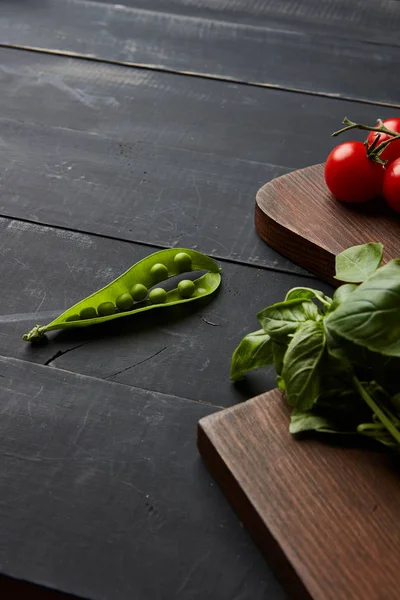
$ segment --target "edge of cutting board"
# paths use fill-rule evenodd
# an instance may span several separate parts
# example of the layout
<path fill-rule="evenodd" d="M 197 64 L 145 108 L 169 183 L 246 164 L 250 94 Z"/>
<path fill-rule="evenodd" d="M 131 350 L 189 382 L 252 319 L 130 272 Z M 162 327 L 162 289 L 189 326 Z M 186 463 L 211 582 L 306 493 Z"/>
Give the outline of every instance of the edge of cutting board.
<path fill-rule="evenodd" d="M 338 286 L 339 282 L 334 279 L 336 255 L 351 246 L 373 241 L 383 243 L 385 247 L 384 261 L 400 256 L 400 216 L 389 209 L 381 198 L 361 205 L 343 203 L 336 200 L 326 187 L 324 179 L 324 164 L 318 164 L 286 174 L 270 181 L 259 190 L 256 197 L 255 214 L 255 226 L 258 233 L 265 242 L 278 252 L 306 269 L 316 276 Z"/>
<path fill-rule="evenodd" d="M 233 507 L 292 598 L 299 600 L 397 600 L 400 586 L 400 571 L 397 566 L 400 553 L 400 462 L 392 453 L 371 445 L 327 444 L 313 435 L 298 441 L 288 432 L 289 414 L 287 406 L 279 390 L 274 390 L 243 403 L 204 418 L 198 424 L 198 448 L 206 465 L 225 493 Z"/>

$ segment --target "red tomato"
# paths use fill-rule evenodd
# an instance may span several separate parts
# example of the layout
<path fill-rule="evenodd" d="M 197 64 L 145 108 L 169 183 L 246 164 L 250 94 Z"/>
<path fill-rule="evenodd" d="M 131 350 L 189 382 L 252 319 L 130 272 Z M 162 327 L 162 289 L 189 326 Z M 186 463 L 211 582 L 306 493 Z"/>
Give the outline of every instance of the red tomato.
<path fill-rule="evenodd" d="M 329 154 L 325 166 L 325 180 L 328 188 L 336 198 L 344 202 L 357 203 L 368 201 L 377 196 L 381 193 L 383 178 L 385 171 L 382 165 L 372 161 L 367 157 L 365 145 L 361 142 L 353 141 L 343 143 L 338 146 Z"/>
<path fill-rule="evenodd" d="M 396 160 L 388 166 L 384 177 L 383 186 L 383 191 L 384 197 L 389 206 L 396 212 L 400 213 L 400 158 Z"/>
<path fill-rule="evenodd" d="M 381 159 L 388 161 L 388 164 L 392 162 L 396 159 L 400 157 L 400 139 L 390 143 L 380 156 Z M 383 121 L 383 123 L 388 129 L 400 134 L 400 118 L 392 118 L 387 120 Z M 370 131 L 367 139 L 369 144 L 372 144 L 376 136 L 380 135 L 378 144 L 386 141 L 392 137 L 391 135 L 380 133 Z"/>

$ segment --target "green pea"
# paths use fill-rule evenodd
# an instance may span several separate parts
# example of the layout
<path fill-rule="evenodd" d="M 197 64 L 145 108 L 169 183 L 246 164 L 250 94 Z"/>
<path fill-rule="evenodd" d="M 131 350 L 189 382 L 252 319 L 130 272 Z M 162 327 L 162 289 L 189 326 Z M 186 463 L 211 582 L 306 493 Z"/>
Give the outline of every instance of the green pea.
<path fill-rule="evenodd" d="M 96 317 L 97 315 L 96 309 L 93 307 L 91 306 L 83 308 L 80 312 L 80 318 L 83 319 L 91 319 Z"/>
<path fill-rule="evenodd" d="M 162 281 L 168 278 L 168 270 L 166 266 L 161 263 L 157 263 L 153 265 L 153 266 L 150 270 L 151 278 L 152 276 L 153 281 L 157 283 Z"/>
<path fill-rule="evenodd" d="M 128 293 L 122 293 L 117 297 L 116 301 L 116 305 L 121 311 L 125 311 L 129 310 L 132 306 L 133 304 L 133 300 L 132 296 Z"/>
<path fill-rule="evenodd" d="M 73 314 L 66 318 L 65 321 L 68 322 L 76 321 L 80 320 L 80 315 L 78 314 Z"/>
<path fill-rule="evenodd" d="M 142 284 L 136 284 L 132 287 L 131 292 L 131 294 L 134 300 L 137 301 L 142 301 L 147 295 L 148 291 L 146 287 Z"/>
<path fill-rule="evenodd" d="M 181 297 L 184 298 L 188 298 L 192 296 L 195 290 L 195 284 L 190 280 L 183 280 L 179 282 L 178 287 L 178 291 Z"/>
<path fill-rule="evenodd" d="M 149 296 L 150 300 L 152 304 L 160 304 L 165 302 L 167 298 L 167 292 L 162 288 L 155 288 L 150 291 Z"/>
<path fill-rule="evenodd" d="M 180 252 L 176 254 L 174 258 L 174 262 L 178 269 L 180 273 L 190 271 L 192 267 L 192 260 L 190 256 L 186 253 L 184 252 Z"/>
<path fill-rule="evenodd" d="M 97 309 L 99 316 L 108 316 L 115 313 L 115 308 L 116 308 L 113 302 L 111 302 L 107 301 L 100 304 Z"/>

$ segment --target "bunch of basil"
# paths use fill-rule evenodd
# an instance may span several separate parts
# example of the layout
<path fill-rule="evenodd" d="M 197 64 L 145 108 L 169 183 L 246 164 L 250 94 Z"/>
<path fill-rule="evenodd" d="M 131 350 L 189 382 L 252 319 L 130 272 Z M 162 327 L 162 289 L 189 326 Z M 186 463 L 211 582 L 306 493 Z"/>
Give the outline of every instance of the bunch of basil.
<path fill-rule="evenodd" d="M 310 430 L 329 433 L 356 433 L 371 437 L 388 446 L 400 448 L 400 259 L 395 259 L 381 267 L 383 246 L 377 242 L 347 249 L 336 257 L 336 279 L 345 283 L 338 288 L 331 299 L 318 290 L 298 287 L 289 291 L 284 301 L 268 307 L 257 315 L 263 328 L 245 336 L 233 354 L 231 368 L 231 380 L 240 380 L 247 371 L 274 364 L 277 374 L 277 384 L 285 393 L 288 403 L 292 406 L 290 431 L 294 434 Z"/>

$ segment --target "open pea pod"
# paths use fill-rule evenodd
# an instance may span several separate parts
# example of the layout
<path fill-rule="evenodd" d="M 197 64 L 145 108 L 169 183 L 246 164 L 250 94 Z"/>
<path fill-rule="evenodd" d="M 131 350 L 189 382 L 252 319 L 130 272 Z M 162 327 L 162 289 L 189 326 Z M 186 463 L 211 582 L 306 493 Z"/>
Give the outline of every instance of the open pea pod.
<path fill-rule="evenodd" d="M 46 332 L 51 330 L 81 327 L 97 324 L 157 308 L 190 302 L 210 295 L 218 288 L 221 280 L 220 274 L 221 270 L 214 260 L 204 254 L 188 249 L 166 249 L 154 253 L 138 262 L 111 283 L 71 307 L 46 326 L 37 325 L 28 333 L 23 336 L 24 341 L 35 341 L 41 338 Z M 172 277 L 190 271 L 207 271 L 205 274 L 193 280 L 181 280 L 177 287 L 169 291 L 162 289 L 162 282 Z"/>

